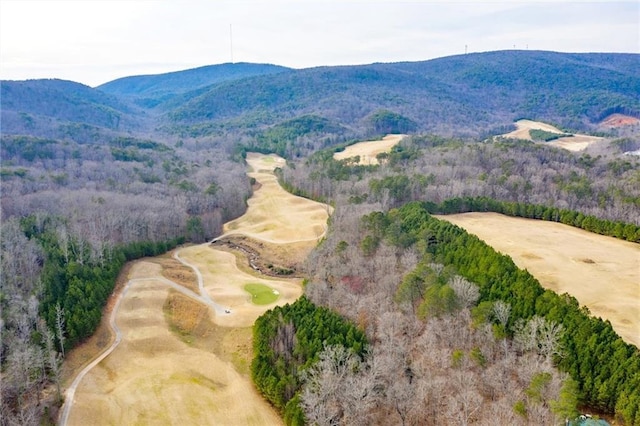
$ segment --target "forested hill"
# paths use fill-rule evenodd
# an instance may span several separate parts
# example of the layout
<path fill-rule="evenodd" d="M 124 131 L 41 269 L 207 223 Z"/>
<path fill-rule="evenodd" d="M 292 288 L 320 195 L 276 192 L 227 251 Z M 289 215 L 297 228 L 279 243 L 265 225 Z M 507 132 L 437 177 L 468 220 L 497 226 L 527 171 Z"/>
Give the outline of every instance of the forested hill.
<path fill-rule="evenodd" d="M 135 109 L 125 101 L 76 82 L 56 79 L 40 79 L 23 81 L 2 81 L 0 85 L 1 92 L 2 134 L 17 134 L 42 135 L 47 132 L 49 137 L 60 123 L 81 123 L 92 126 L 115 130 L 140 127 L 140 117 L 134 120 Z"/>
<path fill-rule="evenodd" d="M 313 117 L 312 121 L 325 120 L 333 130 L 324 133 L 344 139 L 365 137 L 386 132 L 432 132 L 437 134 L 475 137 L 501 133 L 515 120 L 524 117 L 556 124 L 569 130 L 593 131 L 603 118 L 615 111 L 640 117 L 640 55 L 609 53 L 579 54 L 536 51 L 501 51 L 447 57 L 421 62 L 383 63 L 355 66 L 323 67 L 295 70 L 274 65 L 241 63 L 216 65 L 165 74 L 120 78 L 93 89 L 77 83 L 58 80 L 2 81 L 2 130 L 4 134 L 28 134 L 43 137 L 67 137 L 67 133 L 54 131 L 60 123 L 76 123 L 116 131 L 162 130 L 181 137 L 231 134 L 259 138 L 266 129 L 305 117 Z M 305 135 L 305 128 L 296 130 L 295 137 Z"/>
<path fill-rule="evenodd" d="M 197 127 L 201 123 L 222 123 L 231 120 L 238 126 L 258 126 L 270 125 L 305 114 L 317 114 L 353 129 L 371 130 L 371 115 L 380 110 L 388 110 L 415 124 L 416 130 L 452 134 L 478 134 L 510 123 L 516 119 L 524 117 L 555 123 L 573 129 L 590 129 L 605 116 L 613 112 L 624 112 L 631 115 L 640 115 L 640 54 L 576 54 L 533 51 L 501 51 L 448 57 L 422 62 L 375 64 L 359 66 L 321 67 L 233 81 L 215 86 L 203 93 L 197 92 L 184 104 L 172 110 L 168 116 L 176 125 Z"/>
<path fill-rule="evenodd" d="M 268 64 L 238 63 L 228 63 L 224 64 L 205 66 L 187 70 L 153 75 L 143 75 L 120 78 L 100 85 L 96 88 L 109 94 L 133 97 L 137 98 L 146 105 L 153 105 L 174 95 L 221 83 L 222 82 L 261 75 L 268 75 L 288 71 L 289 68 Z"/>

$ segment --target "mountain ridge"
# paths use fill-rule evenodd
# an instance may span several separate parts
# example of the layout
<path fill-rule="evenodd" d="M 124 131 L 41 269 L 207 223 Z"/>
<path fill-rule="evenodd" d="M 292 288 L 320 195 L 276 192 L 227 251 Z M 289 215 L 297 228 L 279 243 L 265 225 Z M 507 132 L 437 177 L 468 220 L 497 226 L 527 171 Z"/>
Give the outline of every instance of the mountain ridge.
<path fill-rule="evenodd" d="M 614 111 L 640 117 L 640 55 L 624 53 L 571 53 L 540 51 L 507 50 L 451 56 L 424 61 L 317 67 L 294 69 L 268 64 L 241 63 L 212 65 L 168 73 L 120 78 L 94 88 L 77 83 L 53 79 L 2 82 L 2 132 L 29 134 L 28 118 L 78 123 L 114 130 L 134 131 L 138 129 L 193 137 L 234 132 L 254 134 L 257 129 L 265 129 L 296 118 L 309 115 L 326 118 L 351 136 L 367 136 L 375 130 L 370 126 L 370 117 L 380 111 L 389 111 L 417 124 L 416 131 L 462 136 L 479 137 L 523 117 L 549 122 L 567 129 L 585 131 L 597 129 L 598 121 Z M 47 136 L 47 123 L 38 135 Z"/>
<path fill-rule="evenodd" d="M 588 129 L 607 110 L 626 107 L 633 115 L 640 114 L 640 74 L 632 65 L 639 62 L 640 56 L 632 54 L 570 54 L 536 51 L 501 51 L 478 54 L 460 55 L 419 62 L 379 63 L 368 65 L 308 68 L 289 73 L 226 82 L 188 97 L 182 105 L 168 113 L 168 120 L 183 124 L 221 121 L 232 115 L 265 116 L 265 109 L 277 120 L 291 119 L 296 114 L 320 114 L 332 119 L 345 118 L 351 125 L 356 124 L 378 109 L 390 109 L 422 124 L 418 130 L 451 133 L 451 129 L 458 124 L 466 128 L 474 126 L 486 129 L 496 125 L 509 123 L 523 116 L 550 120 L 568 128 Z M 268 120 L 254 124 L 269 125 Z"/>
<path fill-rule="evenodd" d="M 124 77 L 107 82 L 95 87 L 95 89 L 114 95 L 137 98 L 141 98 L 139 102 L 144 105 L 151 106 L 179 94 L 217 84 L 230 80 L 277 73 L 291 71 L 289 68 L 271 64 L 264 64 L 240 62 L 208 65 L 195 68 L 164 73 L 130 76 Z"/>

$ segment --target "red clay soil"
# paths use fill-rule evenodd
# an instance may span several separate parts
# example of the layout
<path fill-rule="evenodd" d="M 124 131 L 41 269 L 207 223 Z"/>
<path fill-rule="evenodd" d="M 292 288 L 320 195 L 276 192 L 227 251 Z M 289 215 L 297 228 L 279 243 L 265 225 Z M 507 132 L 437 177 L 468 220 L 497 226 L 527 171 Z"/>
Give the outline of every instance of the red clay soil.
<path fill-rule="evenodd" d="M 636 124 L 640 123 L 640 119 L 633 117 L 620 114 L 613 114 L 605 118 L 601 123 L 601 125 L 609 127 L 619 127 Z"/>

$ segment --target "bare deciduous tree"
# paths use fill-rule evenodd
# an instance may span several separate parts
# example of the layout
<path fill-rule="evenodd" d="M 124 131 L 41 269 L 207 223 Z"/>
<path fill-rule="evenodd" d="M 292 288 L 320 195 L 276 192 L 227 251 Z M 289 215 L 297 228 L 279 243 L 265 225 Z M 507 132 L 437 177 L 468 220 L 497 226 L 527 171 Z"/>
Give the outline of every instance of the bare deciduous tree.
<path fill-rule="evenodd" d="M 456 275 L 449 281 L 449 285 L 455 292 L 459 302 L 463 307 L 468 308 L 476 304 L 480 296 L 478 286 L 468 281 L 460 276 Z"/>

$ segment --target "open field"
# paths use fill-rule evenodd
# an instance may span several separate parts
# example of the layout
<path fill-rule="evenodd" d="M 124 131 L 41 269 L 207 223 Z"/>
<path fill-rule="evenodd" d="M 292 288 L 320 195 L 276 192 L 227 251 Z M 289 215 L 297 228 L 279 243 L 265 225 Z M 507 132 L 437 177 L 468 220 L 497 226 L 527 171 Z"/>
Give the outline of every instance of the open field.
<path fill-rule="evenodd" d="M 242 425 L 281 424 L 276 412 L 261 398 L 247 379 L 236 372 L 231 363 L 221 360 L 217 355 L 188 345 L 168 329 L 163 307 L 170 291 L 162 282 L 150 280 L 132 285 L 123 298 L 121 308 L 117 315 L 117 321 L 123 337 L 119 346 L 84 378 L 77 390 L 76 399 L 69 420 L 69 424 L 219 424 Z M 138 277 L 153 275 L 143 271 Z"/>
<path fill-rule="evenodd" d="M 251 326 L 257 317 L 274 306 L 293 302 L 302 295 L 301 279 L 284 278 L 276 279 L 263 276 L 246 267 L 239 267 L 237 254 L 217 249 L 209 243 L 180 249 L 171 257 L 166 255 L 133 263 L 126 278 L 128 284 L 120 286 L 121 303 L 110 302 L 112 328 L 104 320 L 99 332 L 101 349 L 116 340 L 106 357 L 85 372 L 70 398 L 68 424 L 183 424 L 274 425 L 283 424 L 278 414 L 256 391 L 248 376 L 251 356 Z M 290 194 L 281 189 L 272 171 L 283 160 L 276 157 L 249 154 L 248 161 L 253 170 L 251 174 L 261 185 L 252 198 L 246 215 L 232 222 L 232 232 L 264 241 L 252 246 L 275 251 L 280 256 L 294 249 L 298 257 L 306 256 L 324 233 L 330 208 Z M 94 352 L 84 349 L 82 360 L 68 367 L 68 383 L 89 360 L 86 355 Z M 264 289 L 270 291 L 271 301 L 265 299 Z"/>
<path fill-rule="evenodd" d="M 199 269 L 203 277 L 205 290 L 215 302 L 231 310 L 231 314 L 218 315 L 212 318 L 214 324 L 231 327 L 247 327 L 252 325 L 256 318 L 271 307 L 293 302 L 302 295 L 301 279 L 278 279 L 256 276 L 248 271 L 239 269 L 234 254 L 216 249 L 208 245 L 198 245 L 181 249 L 180 256 Z M 248 284 L 261 284 L 279 292 L 279 297 L 276 303 L 268 305 L 257 305 L 252 302 L 252 295 L 243 288 Z"/>
<path fill-rule="evenodd" d="M 261 186 L 248 201 L 249 208 L 244 216 L 224 224 L 223 235 L 242 234 L 263 241 L 276 244 L 301 243 L 309 248 L 306 253 L 311 250 L 326 231 L 328 217 L 332 209 L 326 205 L 300 197 L 294 196 L 284 190 L 279 184 L 273 170 L 284 165 L 284 159 L 273 155 L 265 155 L 248 152 L 246 160 L 252 170 L 247 174 L 255 179 Z"/>
<path fill-rule="evenodd" d="M 561 294 L 566 292 L 575 297 L 581 305 L 586 305 L 593 315 L 609 320 L 617 333 L 626 341 L 640 347 L 640 245 L 599 235 L 558 223 L 510 217 L 494 213 L 465 213 L 437 217 L 455 224 L 476 235 L 498 251 L 510 256 L 519 267 L 526 269 L 539 280 L 543 287 Z"/>
<path fill-rule="evenodd" d="M 603 141 L 604 138 L 593 136 L 577 134 L 572 136 L 559 138 L 549 142 L 545 142 L 545 144 L 565 149 L 571 151 L 581 151 L 585 149 L 590 145 L 596 142 Z M 501 136 L 508 138 L 514 138 L 528 140 L 532 140 L 529 131 L 536 129 L 559 134 L 563 134 L 564 132 L 553 126 L 545 123 L 528 120 L 520 120 L 516 122 L 517 130 Z"/>
<path fill-rule="evenodd" d="M 373 165 L 378 164 L 377 155 L 384 152 L 389 152 L 393 146 L 397 145 L 406 135 L 400 134 L 389 134 L 381 140 L 360 142 L 346 147 L 344 151 L 335 153 L 333 157 L 337 160 L 341 160 L 353 157 L 359 156 L 360 160 L 358 164 L 365 165 Z"/>

